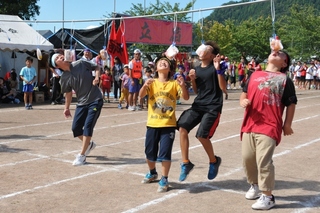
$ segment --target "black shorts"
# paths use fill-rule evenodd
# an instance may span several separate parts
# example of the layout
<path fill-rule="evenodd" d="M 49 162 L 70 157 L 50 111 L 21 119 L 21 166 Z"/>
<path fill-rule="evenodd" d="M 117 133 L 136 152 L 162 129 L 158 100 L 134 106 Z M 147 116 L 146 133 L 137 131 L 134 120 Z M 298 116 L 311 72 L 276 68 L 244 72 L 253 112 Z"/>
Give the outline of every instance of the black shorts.
<path fill-rule="evenodd" d="M 213 135 L 219 123 L 220 117 L 220 113 L 218 112 L 213 112 L 197 111 L 191 108 L 182 113 L 177 122 L 177 125 L 178 129 L 181 127 L 185 129 L 189 132 L 196 126 L 200 123 L 199 127 L 197 131 L 196 136 L 198 138 L 203 138 L 210 139 Z"/>
<path fill-rule="evenodd" d="M 236 77 L 232 76 L 230 76 L 230 82 L 231 84 L 235 84 L 236 82 Z"/>

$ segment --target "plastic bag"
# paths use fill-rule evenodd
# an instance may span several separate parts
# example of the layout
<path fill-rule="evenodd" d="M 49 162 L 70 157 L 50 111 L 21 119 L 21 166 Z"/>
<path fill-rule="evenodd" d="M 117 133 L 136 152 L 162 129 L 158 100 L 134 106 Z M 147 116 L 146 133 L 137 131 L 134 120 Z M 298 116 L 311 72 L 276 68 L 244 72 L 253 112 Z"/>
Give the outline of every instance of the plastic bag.
<path fill-rule="evenodd" d="M 202 44 L 197 48 L 196 53 L 200 58 L 204 55 L 205 55 L 207 50 L 207 46 L 204 44 Z"/>
<path fill-rule="evenodd" d="M 171 45 L 170 46 L 166 51 L 165 54 L 167 58 L 171 59 L 175 57 L 179 52 L 178 48 L 173 44 Z"/>
<path fill-rule="evenodd" d="M 271 50 L 275 51 L 279 51 L 283 49 L 283 45 L 282 45 L 281 41 L 278 36 L 275 36 L 275 38 L 273 37 L 270 38 L 270 46 Z"/>
<path fill-rule="evenodd" d="M 38 60 L 42 60 L 42 53 L 40 49 L 38 47 L 36 51 Z"/>
<path fill-rule="evenodd" d="M 72 62 L 75 61 L 75 50 L 74 49 L 72 50 L 64 50 L 64 54 L 65 60 L 66 61 Z"/>

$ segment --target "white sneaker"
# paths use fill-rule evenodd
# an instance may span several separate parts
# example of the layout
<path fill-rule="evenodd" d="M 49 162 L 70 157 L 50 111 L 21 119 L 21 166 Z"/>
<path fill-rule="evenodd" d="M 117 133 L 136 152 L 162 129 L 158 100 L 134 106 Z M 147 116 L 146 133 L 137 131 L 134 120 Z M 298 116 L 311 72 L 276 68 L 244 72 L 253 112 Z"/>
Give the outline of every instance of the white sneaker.
<path fill-rule="evenodd" d="M 93 150 L 96 146 L 96 144 L 92 141 L 91 141 L 85 153 L 86 157 L 87 156 L 89 155 L 91 150 Z"/>
<path fill-rule="evenodd" d="M 79 154 L 75 157 L 77 158 L 73 161 L 73 165 L 76 166 L 84 165 L 86 162 L 86 156 L 84 155 Z"/>
<path fill-rule="evenodd" d="M 254 200 L 260 197 L 259 192 L 259 188 L 257 184 L 252 184 L 250 188 L 247 192 L 245 196 L 246 199 L 250 200 Z"/>
<path fill-rule="evenodd" d="M 135 111 L 135 107 L 133 106 L 129 106 L 128 109 L 130 111 Z"/>
<path fill-rule="evenodd" d="M 268 210 L 275 206 L 275 199 L 273 195 L 272 195 L 270 199 L 270 197 L 263 194 L 262 194 L 258 200 L 257 201 L 257 202 L 252 205 L 252 209 L 257 210 Z"/>
<path fill-rule="evenodd" d="M 137 111 L 141 111 L 142 109 L 139 105 L 135 107 L 136 112 Z"/>

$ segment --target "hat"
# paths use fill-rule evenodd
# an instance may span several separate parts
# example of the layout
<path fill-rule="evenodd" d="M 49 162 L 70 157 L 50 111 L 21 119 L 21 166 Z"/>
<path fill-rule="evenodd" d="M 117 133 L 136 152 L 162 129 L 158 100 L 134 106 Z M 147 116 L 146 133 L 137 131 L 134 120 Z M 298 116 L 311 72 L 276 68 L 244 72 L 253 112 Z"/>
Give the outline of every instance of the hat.
<path fill-rule="evenodd" d="M 141 54 L 141 51 L 139 49 L 135 49 L 134 52 L 134 54 L 138 53 Z"/>
<path fill-rule="evenodd" d="M 156 66 L 159 60 L 160 61 L 162 59 L 166 60 L 167 61 L 168 61 L 170 69 L 170 71 L 173 71 L 174 70 L 174 66 L 171 60 L 164 56 L 159 56 L 161 57 L 156 58 L 155 63 Z"/>
<path fill-rule="evenodd" d="M 148 65 L 153 65 L 154 67 L 154 62 L 150 61 L 149 63 L 148 61 Z"/>
<path fill-rule="evenodd" d="M 228 60 L 228 57 L 225 57 L 225 60 Z"/>
<path fill-rule="evenodd" d="M 130 65 L 126 64 L 125 63 L 124 68 L 129 68 L 129 66 Z"/>
<path fill-rule="evenodd" d="M 58 53 L 56 53 L 52 55 L 50 60 L 51 64 L 52 67 L 55 68 L 56 68 L 56 64 L 55 61 L 57 57 L 57 56 L 61 55 Z"/>
<path fill-rule="evenodd" d="M 85 48 L 87 49 L 84 49 L 84 52 L 91 52 L 89 48 Z"/>

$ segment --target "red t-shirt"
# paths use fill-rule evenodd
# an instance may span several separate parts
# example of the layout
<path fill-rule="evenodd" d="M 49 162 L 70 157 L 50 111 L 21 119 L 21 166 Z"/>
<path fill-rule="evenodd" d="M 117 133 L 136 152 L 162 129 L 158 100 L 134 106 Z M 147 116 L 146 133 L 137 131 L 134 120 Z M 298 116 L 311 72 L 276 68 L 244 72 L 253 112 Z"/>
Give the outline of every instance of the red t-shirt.
<path fill-rule="evenodd" d="M 241 138 L 243 133 L 258 133 L 266 135 L 276 140 L 277 145 L 280 143 L 283 123 L 282 117 L 285 106 L 282 102 L 282 98 L 283 96 L 287 78 L 286 74 L 278 72 L 277 73 L 273 72 L 259 71 L 261 72 L 253 72 L 250 78 L 249 83 L 247 87 L 247 97 L 252 103 L 246 108 L 244 118 L 241 129 Z"/>
<path fill-rule="evenodd" d="M 246 68 L 245 64 L 240 63 L 238 66 L 238 75 L 245 75 L 245 68 Z"/>
<path fill-rule="evenodd" d="M 308 67 L 307 66 L 303 66 L 301 69 L 301 74 L 302 78 L 304 76 L 306 76 L 306 71 Z"/>
<path fill-rule="evenodd" d="M 100 78 L 101 78 L 102 85 L 100 85 L 104 88 L 111 88 L 112 79 L 112 75 L 110 75 L 102 74 Z"/>

